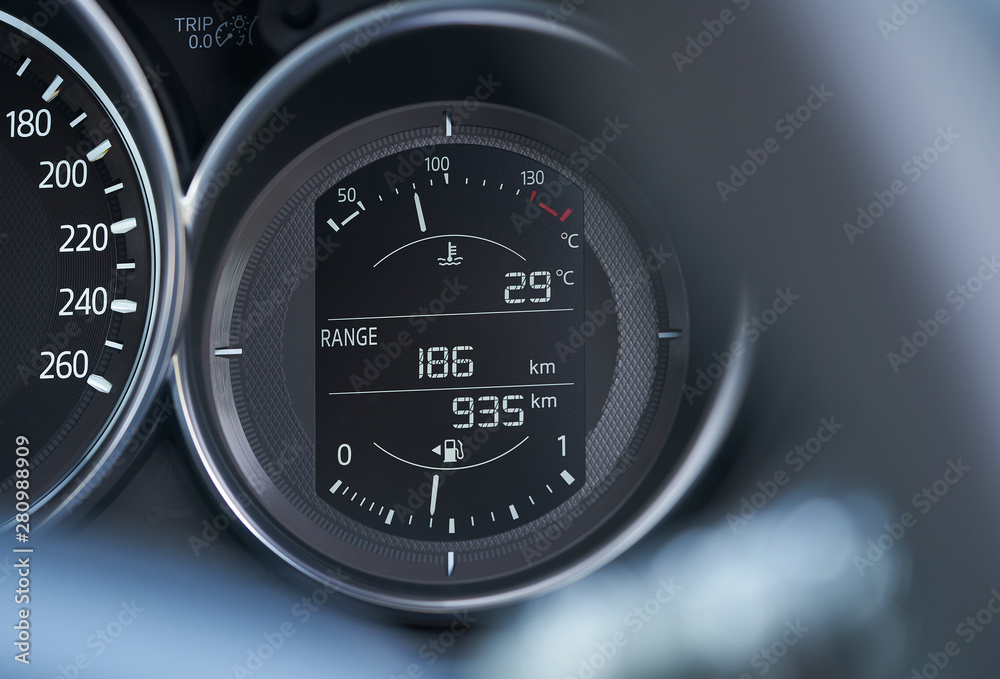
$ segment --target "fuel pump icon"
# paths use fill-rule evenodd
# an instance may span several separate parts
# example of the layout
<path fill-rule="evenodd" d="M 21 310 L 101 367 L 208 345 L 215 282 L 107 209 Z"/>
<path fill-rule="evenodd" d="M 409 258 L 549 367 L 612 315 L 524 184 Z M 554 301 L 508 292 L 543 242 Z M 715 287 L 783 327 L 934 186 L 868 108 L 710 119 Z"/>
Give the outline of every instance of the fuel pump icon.
<path fill-rule="evenodd" d="M 462 442 L 457 439 L 446 439 L 443 444 L 435 447 L 431 450 L 438 456 L 442 456 L 445 463 L 458 461 L 464 459 L 464 451 Z"/>

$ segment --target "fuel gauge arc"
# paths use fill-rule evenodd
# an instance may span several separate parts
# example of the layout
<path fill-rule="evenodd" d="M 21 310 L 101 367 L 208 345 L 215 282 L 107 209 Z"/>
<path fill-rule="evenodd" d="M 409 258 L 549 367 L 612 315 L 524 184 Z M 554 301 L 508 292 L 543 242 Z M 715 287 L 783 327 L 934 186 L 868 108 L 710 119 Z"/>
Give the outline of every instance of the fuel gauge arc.
<path fill-rule="evenodd" d="M 371 443 L 376 447 L 384 452 L 391 457 L 405 464 L 434 471 L 459 471 L 487 465 L 507 455 L 515 450 L 531 438 L 527 436 L 513 446 L 513 447 L 494 457 L 474 464 L 449 467 L 424 465 L 416 463 L 394 454 L 376 442 Z M 446 440 L 444 446 L 436 446 L 433 450 L 436 454 L 445 456 L 445 462 L 451 461 L 454 462 L 454 456 L 450 461 L 448 458 L 447 445 L 449 441 L 455 441 L 458 443 L 452 448 L 462 449 L 461 443 L 456 440 Z M 440 451 L 444 448 L 445 452 Z"/>

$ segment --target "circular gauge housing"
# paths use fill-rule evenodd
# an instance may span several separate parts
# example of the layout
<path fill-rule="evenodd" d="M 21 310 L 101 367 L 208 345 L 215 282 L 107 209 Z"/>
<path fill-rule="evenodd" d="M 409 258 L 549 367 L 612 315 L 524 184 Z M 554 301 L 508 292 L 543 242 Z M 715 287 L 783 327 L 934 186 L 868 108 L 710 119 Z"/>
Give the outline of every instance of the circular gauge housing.
<path fill-rule="evenodd" d="M 567 35 L 560 53 L 541 29 L 545 21 L 515 14 L 405 10 L 362 55 L 331 56 L 351 25 L 339 26 L 292 54 L 250 94 L 209 151 L 193 186 L 196 295 L 174 375 L 187 435 L 219 497 L 262 544 L 306 576 L 364 600 L 410 611 L 432 612 L 506 604 L 570 581 L 619 553 L 676 503 L 711 455 L 688 446 L 703 411 L 683 408 L 682 390 L 692 351 L 688 296 L 679 256 L 655 212 L 629 178 L 605 153 L 630 124 L 605 113 L 592 139 L 569 131 L 574 115 L 593 120 L 594 106 L 578 106 L 569 83 L 543 97 L 521 67 L 482 73 L 476 60 L 454 67 L 455 85 L 412 87 L 413 73 L 384 71 L 385 96 L 352 100 L 341 109 L 321 106 L 326 91 L 349 91 L 417 43 L 447 44 L 458 33 L 474 55 L 517 42 L 528 65 L 534 49 L 562 56 L 568 67 L 597 75 L 595 92 L 621 84 L 604 53 L 583 36 Z M 523 89 L 564 106 L 524 106 Z M 433 57 L 410 68 L 442 73 Z M 520 92 L 502 90 L 512 79 L 521 83 Z"/>
<path fill-rule="evenodd" d="M 6 216 L 0 234 L 0 272 L 6 293 L 0 301 L 2 358 L 0 362 L 0 494 L 4 499 L 4 523 L 29 505 L 37 522 L 82 496 L 80 491 L 115 473 L 137 415 L 145 408 L 163 373 L 175 316 L 177 241 L 174 208 L 178 193 L 146 84 L 131 60 L 113 69 L 112 87 L 130 86 L 127 103 L 113 101 L 94 76 L 60 44 L 8 14 L 0 13 L 0 83 L 5 94 L 0 143 L 0 195 Z M 76 49 L 85 34 L 91 61 L 111 53 L 120 61 L 124 45 L 97 11 L 89 6 L 73 9 Z M 157 150 L 151 168 L 141 154 L 141 148 Z M 138 137 L 125 124 L 124 115 L 130 116 Z"/>
<path fill-rule="evenodd" d="M 486 109 L 474 118 L 492 125 L 455 124 L 449 104 L 437 104 L 378 117 L 326 140 L 294 162 L 266 192 L 231 242 L 211 313 L 214 406 L 245 471 L 266 474 L 268 492 L 260 498 L 331 559 L 390 578 L 444 584 L 499 576 L 523 565 L 531 543 L 548 526 L 570 518 L 590 498 L 615 505 L 627 484 L 611 484 L 627 465 L 639 473 L 650 459 L 635 459 L 652 421 L 673 416 L 686 360 L 687 316 L 680 272 L 669 242 L 650 245 L 632 218 L 605 187 L 574 167 L 568 155 L 509 130 L 528 130 L 542 138 L 544 122 L 506 110 Z M 318 159 L 338 159 L 316 171 Z"/>

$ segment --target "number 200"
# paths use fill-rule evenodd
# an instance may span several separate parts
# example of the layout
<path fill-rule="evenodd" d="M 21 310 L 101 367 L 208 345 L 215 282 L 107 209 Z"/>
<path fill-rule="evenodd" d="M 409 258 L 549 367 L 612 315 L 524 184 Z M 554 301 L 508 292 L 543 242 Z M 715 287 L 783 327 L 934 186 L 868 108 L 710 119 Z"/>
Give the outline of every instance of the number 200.
<path fill-rule="evenodd" d="M 80 188 L 86 185 L 88 173 L 87 162 L 79 158 L 71 163 L 67 160 L 61 160 L 57 162 L 47 161 L 40 161 L 39 165 L 49 171 L 39 185 L 39 189 L 66 188 L 70 186 Z"/>

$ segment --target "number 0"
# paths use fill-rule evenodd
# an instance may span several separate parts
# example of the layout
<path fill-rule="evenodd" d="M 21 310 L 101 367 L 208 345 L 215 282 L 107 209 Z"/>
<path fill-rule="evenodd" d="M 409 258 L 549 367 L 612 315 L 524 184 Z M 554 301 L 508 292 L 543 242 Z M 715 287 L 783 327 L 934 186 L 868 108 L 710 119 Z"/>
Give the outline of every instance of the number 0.
<path fill-rule="evenodd" d="M 349 465 L 352 459 L 352 450 L 350 444 L 340 444 L 337 455 L 339 464 L 343 466 Z"/>

